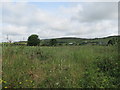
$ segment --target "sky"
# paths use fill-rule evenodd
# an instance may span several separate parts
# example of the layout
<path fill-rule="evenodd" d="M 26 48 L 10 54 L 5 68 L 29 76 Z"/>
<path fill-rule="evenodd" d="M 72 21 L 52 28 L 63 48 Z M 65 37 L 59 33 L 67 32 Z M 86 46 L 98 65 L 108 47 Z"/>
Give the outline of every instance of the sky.
<path fill-rule="evenodd" d="M 7 41 L 7 35 L 10 41 L 18 41 L 27 40 L 27 39 L 30 35 L 35 34 L 39 35 L 40 40 L 41 39 L 46 39 L 64 37 L 69 37 L 88 38 L 98 38 L 115 35 L 118 35 L 118 3 L 116 2 L 4 2 L 0 7 L 1 9 L 2 7 L 2 13 L 0 19 L 2 18 L 2 26 L 0 23 L 0 28 L 2 32 L 0 35 L 2 34 L 2 41 Z"/>

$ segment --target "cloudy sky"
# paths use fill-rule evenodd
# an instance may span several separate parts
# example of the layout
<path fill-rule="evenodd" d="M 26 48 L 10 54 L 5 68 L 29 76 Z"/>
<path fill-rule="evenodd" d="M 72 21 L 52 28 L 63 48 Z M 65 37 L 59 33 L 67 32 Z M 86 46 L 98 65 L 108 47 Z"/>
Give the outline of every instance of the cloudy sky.
<path fill-rule="evenodd" d="M 116 2 L 16 2 L 6 2 L 1 4 L 0 8 L 2 8 L 2 35 L 3 41 L 7 41 L 6 40 L 8 34 L 9 40 L 15 41 L 26 40 L 31 34 L 38 34 L 40 38 L 40 39 L 44 39 L 62 37 L 72 37 L 89 38 L 104 37 L 118 34 L 118 3 Z"/>

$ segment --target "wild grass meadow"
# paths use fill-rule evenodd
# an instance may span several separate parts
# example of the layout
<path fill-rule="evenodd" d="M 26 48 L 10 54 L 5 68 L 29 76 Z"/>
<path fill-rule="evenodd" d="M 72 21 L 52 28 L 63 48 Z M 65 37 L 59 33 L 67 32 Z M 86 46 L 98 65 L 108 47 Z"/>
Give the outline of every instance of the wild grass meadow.
<path fill-rule="evenodd" d="M 115 46 L 98 46 L 87 45 L 83 46 L 55 46 L 57 47 L 43 46 L 4 46 L 2 49 L 2 78 L 1 82 L 3 88 L 118 88 L 120 85 L 120 70 L 119 66 L 120 62 L 118 59 L 118 48 Z"/>

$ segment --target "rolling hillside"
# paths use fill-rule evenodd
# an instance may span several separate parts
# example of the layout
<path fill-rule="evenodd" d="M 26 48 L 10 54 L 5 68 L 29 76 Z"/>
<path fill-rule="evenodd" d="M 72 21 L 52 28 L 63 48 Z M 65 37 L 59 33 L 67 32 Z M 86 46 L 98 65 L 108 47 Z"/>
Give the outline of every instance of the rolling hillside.
<path fill-rule="evenodd" d="M 91 39 L 83 38 L 69 37 L 55 38 L 51 38 L 54 39 L 56 39 L 58 43 L 76 43 L 89 42 L 100 42 L 107 43 L 108 41 L 113 39 L 118 40 L 118 37 L 120 36 L 108 36 L 110 37 L 97 38 Z M 45 40 L 41 40 L 41 43 L 50 43 L 48 42 L 52 39 L 43 39 Z"/>
<path fill-rule="evenodd" d="M 54 38 L 48 39 L 43 39 L 39 42 L 41 42 L 40 45 L 46 45 L 44 46 L 49 45 L 50 40 L 52 39 L 56 39 L 58 44 L 62 44 L 63 45 L 71 43 L 76 43 L 77 45 L 87 43 L 101 43 L 108 44 L 106 43 L 110 40 L 114 40 L 112 39 L 117 40 L 118 40 L 118 39 L 120 36 L 111 36 L 107 37 L 99 38 L 90 39 L 84 38 L 70 37 Z M 26 45 L 27 43 L 27 41 L 20 41 L 18 42 L 14 42 L 14 44 L 19 45 Z M 4 42 L 2 43 L 4 44 L 8 44 L 10 43 Z M 12 43 L 11 42 L 11 44 L 12 44 Z"/>

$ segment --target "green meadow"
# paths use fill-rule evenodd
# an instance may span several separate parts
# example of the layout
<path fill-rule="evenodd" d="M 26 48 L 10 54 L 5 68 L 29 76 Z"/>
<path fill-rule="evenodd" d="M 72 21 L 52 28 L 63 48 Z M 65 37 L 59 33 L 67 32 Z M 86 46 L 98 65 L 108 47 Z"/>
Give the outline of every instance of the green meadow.
<path fill-rule="evenodd" d="M 119 69 L 120 62 L 118 59 L 118 50 L 117 46 L 98 46 L 87 45 L 83 46 L 52 46 L 45 46 L 3 46 L 2 51 L 2 78 L 1 82 L 3 88 L 118 88 L 120 85 L 120 67 Z"/>

